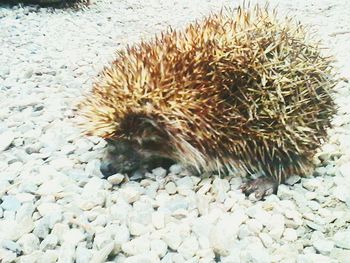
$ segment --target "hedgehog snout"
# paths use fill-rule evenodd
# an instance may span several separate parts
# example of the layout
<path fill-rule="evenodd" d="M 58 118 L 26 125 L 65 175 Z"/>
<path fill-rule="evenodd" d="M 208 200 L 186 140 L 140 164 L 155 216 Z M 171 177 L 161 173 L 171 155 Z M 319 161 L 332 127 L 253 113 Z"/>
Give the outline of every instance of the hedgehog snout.
<path fill-rule="evenodd" d="M 100 168 L 101 173 L 105 176 L 107 177 L 112 175 L 118 172 L 117 171 L 114 166 L 113 168 L 113 166 L 112 163 L 104 162 L 102 162 Z"/>
<path fill-rule="evenodd" d="M 130 172 L 137 169 L 140 165 L 141 160 L 141 156 L 133 148 L 130 144 L 121 141 L 107 140 L 108 144 L 105 155 L 101 162 L 100 169 L 103 175 L 107 177 L 116 173 L 125 173 Z"/>

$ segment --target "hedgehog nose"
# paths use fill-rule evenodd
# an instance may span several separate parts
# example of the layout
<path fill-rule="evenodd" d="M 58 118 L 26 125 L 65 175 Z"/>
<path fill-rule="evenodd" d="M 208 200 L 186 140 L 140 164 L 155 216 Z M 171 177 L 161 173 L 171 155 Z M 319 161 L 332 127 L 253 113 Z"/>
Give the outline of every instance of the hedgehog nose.
<path fill-rule="evenodd" d="M 102 174 L 106 177 L 108 177 L 116 173 L 117 172 L 116 170 L 111 163 L 106 162 L 102 162 L 100 166 L 100 170 Z"/>

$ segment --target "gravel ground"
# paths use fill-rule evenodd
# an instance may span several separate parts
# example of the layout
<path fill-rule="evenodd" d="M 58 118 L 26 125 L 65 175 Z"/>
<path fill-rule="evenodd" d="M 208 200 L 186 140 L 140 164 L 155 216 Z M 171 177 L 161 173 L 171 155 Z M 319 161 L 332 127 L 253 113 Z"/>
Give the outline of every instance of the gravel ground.
<path fill-rule="evenodd" d="M 278 12 L 294 15 L 303 22 L 311 24 L 327 48 L 324 52 L 336 55 L 338 70 L 344 79 L 337 88 L 336 100 L 339 105 L 339 114 L 334 120 L 334 127 L 329 133 L 331 138 L 319 154 L 320 165 L 315 172 L 318 176 L 306 178 L 292 177 L 286 185 L 281 185 L 277 194 L 258 202 L 245 197 L 238 189 L 242 179 L 216 176 L 203 179 L 189 175 L 177 164 L 167 171 L 160 167 L 142 176 L 136 174 L 131 178 L 118 174 L 105 180 L 99 170 L 99 161 L 106 143 L 97 138 L 81 137 L 71 121 L 73 103 L 82 93 L 90 88 L 94 76 L 112 59 L 117 48 L 150 36 L 170 26 L 178 28 L 224 5 L 232 6 L 232 1 L 179 0 L 175 1 L 107 1 L 97 0 L 89 8 L 80 10 L 58 10 L 34 7 L 0 6 L 0 198 L 0 262 L 78 262 L 106 262 L 143 263 L 164 262 L 287 262 L 350 262 L 350 104 L 350 89 L 346 78 L 350 78 L 350 54 L 349 50 L 350 30 L 350 2 L 342 0 L 309 0 L 279 1 Z"/>

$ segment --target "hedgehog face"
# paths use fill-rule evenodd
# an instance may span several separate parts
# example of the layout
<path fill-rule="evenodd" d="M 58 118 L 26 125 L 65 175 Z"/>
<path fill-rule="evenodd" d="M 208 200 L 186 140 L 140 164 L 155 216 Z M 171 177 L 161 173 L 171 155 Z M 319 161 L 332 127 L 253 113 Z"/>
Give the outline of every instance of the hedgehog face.
<path fill-rule="evenodd" d="M 100 170 L 105 176 L 109 176 L 118 172 L 122 173 L 131 171 L 135 170 L 139 167 L 141 156 L 133 149 L 129 143 L 121 141 L 107 139 L 108 145 L 106 153 L 101 164 Z"/>
<path fill-rule="evenodd" d="M 108 176 L 118 172 L 122 173 L 129 172 L 145 167 L 152 166 L 152 162 L 158 163 L 158 159 L 172 159 L 171 148 L 168 136 L 166 134 L 156 123 L 156 122 L 147 117 L 138 115 L 130 115 L 121 122 L 117 133 L 114 138 L 107 139 L 108 145 L 106 153 L 101 166 L 101 172 L 106 176 Z"/>

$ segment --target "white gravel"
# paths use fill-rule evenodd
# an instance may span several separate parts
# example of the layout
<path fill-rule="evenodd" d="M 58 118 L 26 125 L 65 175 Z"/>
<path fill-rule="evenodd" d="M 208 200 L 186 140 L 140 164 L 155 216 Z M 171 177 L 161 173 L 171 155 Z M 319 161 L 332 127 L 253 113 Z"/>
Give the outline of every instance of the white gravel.
<path fill-rule="evenodd" d="M 112 1 L 97 0 L 89 8 L 75 11 L 21 6 L 0 6 L 0 244 L 0 262 L 76 262 L 80 263 L 91 262 L 149 263 L 158 262 L 301 262 L 350 262 L 350 84 L 344 81 L 337 88 L 336 100 L 339 106 L 339 113 L 334 120 L 335 127 L 329 132 L 330 138 L 318 155 L 323 164 L 316 170 L 317 177 L 303 178 L 295 176 L 279 188 L 278 194 L 259 202 L 246 198 L 238 189 L 242 179 L 216 176 L 204 179 L 188 175 L 179 164 L 168 169 L 158 168 L 136 182 L 121 173 L 104 180 L 99 170 L 99 163 L 106 143 L 98 138 L 79 137 L 79 132 L 70 119 L 72 105 L 82 93 L 90 88 L 94 77 L 113 57 L 116 49 L 148 37 L 170 26 L 179 28 L 211 11 L 219 10 L 223 5 L 232 6 L 232 1 L 179 0 L 175 1 L 140 1 L 136 0 Z M 349 51 L 350 33 L 350 2 L 342 0 L 277 0 L 279 13 L 293 15 L 312 26 L 327 48 L 324 52 L 336 55 L 339 76 L 350 79 L 350 55 Z"/>

